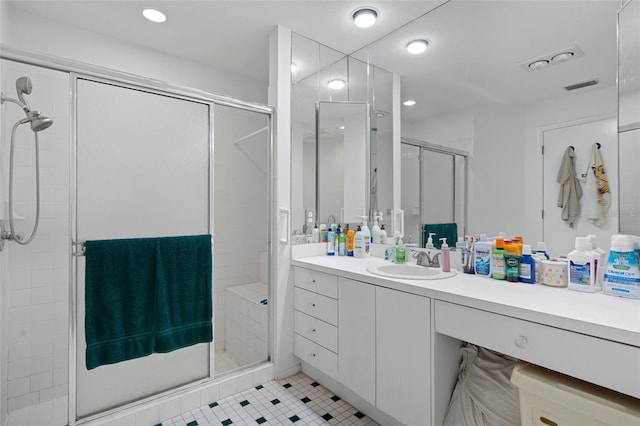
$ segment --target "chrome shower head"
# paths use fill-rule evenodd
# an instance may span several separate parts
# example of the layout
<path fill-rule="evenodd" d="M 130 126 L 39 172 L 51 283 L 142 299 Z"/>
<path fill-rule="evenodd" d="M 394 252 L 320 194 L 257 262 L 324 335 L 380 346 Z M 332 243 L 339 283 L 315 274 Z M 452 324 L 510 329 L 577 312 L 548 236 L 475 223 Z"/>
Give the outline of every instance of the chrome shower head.
<path fill-rule="evenodd" d="M 32 110 L 27 113 L 27 118 L 30 123 L 31 130 L 35 132 L 39 132 L 48 128 L 53 124 L 53 119 L 45 116 L 40 115 L 39 111 Z"/>
<path fill-rule="evenodd" d="M 24 76 L 16 79 L 16 90 L 18 98 L 23 104 L 23 109 L 27 110 L 31 109 L 27 101 L 23 96 L 24 94 L 29 95 L 32 93 L 32 87 L 33 89 L 32 83 L 29 77 Z"/>

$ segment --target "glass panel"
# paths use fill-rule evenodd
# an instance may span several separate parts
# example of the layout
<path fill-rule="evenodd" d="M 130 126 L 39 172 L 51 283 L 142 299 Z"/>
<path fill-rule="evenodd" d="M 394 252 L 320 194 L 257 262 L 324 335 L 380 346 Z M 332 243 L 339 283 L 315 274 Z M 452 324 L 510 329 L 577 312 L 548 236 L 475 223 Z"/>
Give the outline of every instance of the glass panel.
<path fill-rule="evenodd" d="M 78 80 L 77 103 L 77 237 L 79 241 L 89 240 L 205 234 L 210 232 L 209 195 L 209 109 L 208 105 L 86 80 Z M 86 370 L 85 362 L 84 317 L 84 276 L 85 256 L 77 257 L 77 414 L 79 418 L 114 407 L 209 376 L 209 344 L 203 343 L 166 353 L 152 355 Z"/>
<path fill-rule="evenodd" d="M 216 105 L 214 109 L 214 322 L 215 349 L 214 368 L 216 375 L 268 359 L 268 254 L 269 203 L 268 196 L 269 191 L 268 182 L 269 140 L 268 119 L 266 115 L 234 108 Z"/>
<path fill-rule="evenodd" d="M 421 185 L 420 170 L 420 160 L 421 148 L 417 146 L 401 143 L 401 203 L 405 216 L 405 233 L 407 238 L 410 234 L 414 242 L 419 244 L 421 239 L 420 189 Z"/>
<path fill-rule="evenodd" d="M 454 168 L 454 155 L 435 152 L 427 149 L 423 150 L 422 169 L 422 214 L 423 224 L 434 223 L 449 223 L 455 221 L 454 202 L 455 179 Z"/>

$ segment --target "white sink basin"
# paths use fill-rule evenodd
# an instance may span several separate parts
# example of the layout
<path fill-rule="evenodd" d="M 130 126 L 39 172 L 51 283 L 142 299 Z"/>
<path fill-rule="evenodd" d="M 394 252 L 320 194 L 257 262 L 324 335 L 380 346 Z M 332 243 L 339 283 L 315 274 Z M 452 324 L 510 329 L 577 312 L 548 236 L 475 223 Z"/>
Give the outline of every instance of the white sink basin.
<path fill-rule="evenodd" d="M 368 266 L 367 271 L 375 275 L 377 275 L 392 278 L 407 279 L 420 280 L 429 280 L 450 278 L 456 275 L 456 271 L 443 272 L 438 268 L 425 267 L 412 264 L 381 264 L 377 265 Z"/>

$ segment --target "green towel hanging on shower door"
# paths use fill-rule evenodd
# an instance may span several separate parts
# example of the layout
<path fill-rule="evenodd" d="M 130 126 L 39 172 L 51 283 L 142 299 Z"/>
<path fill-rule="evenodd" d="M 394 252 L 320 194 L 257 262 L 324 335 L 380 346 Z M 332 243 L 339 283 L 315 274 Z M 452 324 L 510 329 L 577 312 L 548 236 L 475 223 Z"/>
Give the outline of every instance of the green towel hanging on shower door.
<path fill-rule="evenodd" d="M 85 243 L 86 264 L 85 281 L 85 307 L 86 365 L 87 369 L 149 355 L 154 352 L 167 352 L 198 343 L 212 342 L 212 310 L 211 306 L 212 270 L 211 235 L 192 236 L 89 241 Z"/>

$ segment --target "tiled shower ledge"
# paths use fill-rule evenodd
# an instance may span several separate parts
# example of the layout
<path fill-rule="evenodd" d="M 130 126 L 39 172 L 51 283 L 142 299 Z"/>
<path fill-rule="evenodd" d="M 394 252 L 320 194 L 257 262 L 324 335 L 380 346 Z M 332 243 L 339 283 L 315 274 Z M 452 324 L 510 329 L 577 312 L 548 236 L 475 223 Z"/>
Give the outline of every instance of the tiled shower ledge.
<path fill-rule="evenodd" d="M 288 378 L 267 383 L 209 404 L 178 416 L 164 420 L 156 426 L 178 426 L 259 425 L 263 424 L 268 425 L 378 425 L 374 421 L 303 373 L 299 373 Z"/>

